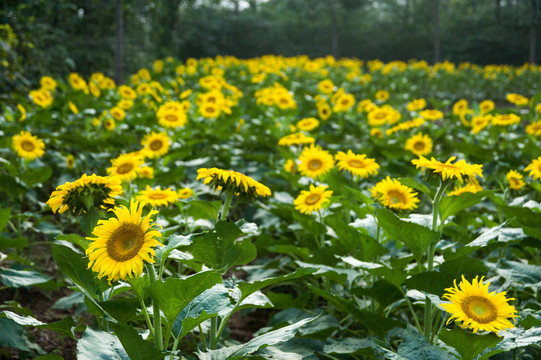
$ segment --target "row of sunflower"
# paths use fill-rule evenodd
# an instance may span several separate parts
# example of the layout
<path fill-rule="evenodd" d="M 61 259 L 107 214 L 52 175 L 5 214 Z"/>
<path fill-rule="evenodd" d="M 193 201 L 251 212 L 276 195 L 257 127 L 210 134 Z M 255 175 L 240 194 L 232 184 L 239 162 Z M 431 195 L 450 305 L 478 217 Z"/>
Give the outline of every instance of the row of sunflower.
<path fill-rule="evenodd" d="M 520 67 L 443 63 L 430 66 L 422 61 L 384 63 L 349 59 L 268 56 L 245 60 L 220 56 L 181 63 L 171 58 L 156 61 L 151 68 L 142 68 L 121 86 L 100 72 L 85 78 L 73 72 L 66 80 L 46 76 L 16 107 L 3 106 L 0 148 L 0 279 L 13 298 L 0 314 L 0 326 L 10 330 L 0 337 L 0 345 L 31 356 L 49 351 L 28 340 L 24 327 L 45 327 L 77 340 L 77 354 L 83 358 L 105 357 L 169 359 L 195 358 L 406 358 L 417 357 L 474 359 L 512 351 L 525 357 L 541 356 L 537 338 L 541 324 L 539 295 L 541 196 L 541 94 L 535 92 L 541 80 L 541 68 L 531 65 Z M 51 289 L 69 287 L 74 293 L 58 300 L 54 307 L 77 308 L 47 325 L 27 310 L 18 290 L 37 289 L 46 295 Z M 242 344 L 229 319 L 239 314 L 257 316 L 267 327 L 253 330 L 253 340 Z M 86 312 L 95 316 L 93 324 L 83 325 Z M 47 251 L 31 251 L 38 245 Z"/>

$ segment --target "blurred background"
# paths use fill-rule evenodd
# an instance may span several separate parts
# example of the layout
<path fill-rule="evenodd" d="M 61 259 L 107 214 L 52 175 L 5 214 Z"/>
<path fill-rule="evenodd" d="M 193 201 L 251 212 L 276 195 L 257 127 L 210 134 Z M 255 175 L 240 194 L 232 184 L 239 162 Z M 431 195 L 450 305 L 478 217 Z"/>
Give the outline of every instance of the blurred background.
<path fill-rule="evenodd" d="M 384 61 L 418 59 L 432 63 L 442 61 L 521 65 L 527 62 L 534 63 L 540 58 L 541 48 L 538 44 L 541 13 L 541 0 L 233 0 L 2 0 L 0 14 L 0 79 L 1 94 L 33 87 L 42 75 L 63 76 L 75 70 L 85 76 L 98 71 L 122 81 L 126 76 L 140 68 L 150 66 L 153 60 L 170 56 L 181 59 L 231 55 L 241 58 L 257 57 L 265 54 L 321 56 L 354 57 L 361 59 L 380 59 Z"/>

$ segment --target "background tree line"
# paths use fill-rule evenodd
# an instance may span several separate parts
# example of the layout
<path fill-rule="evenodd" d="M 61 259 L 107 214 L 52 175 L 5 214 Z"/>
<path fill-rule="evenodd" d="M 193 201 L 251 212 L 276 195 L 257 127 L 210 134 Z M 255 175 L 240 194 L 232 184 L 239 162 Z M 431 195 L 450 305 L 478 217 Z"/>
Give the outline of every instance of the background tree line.
<path fill-rule="evenodd" d="M 61 75 L 76 71 L 84 75 L 100 71 L 120 81 L 122 76 L 149 65 L 151 61 L 168 56 L 180 58 L 228 55 L 246 58 L 269 54 L 321 56 L 332 54 L 337 57 L 354 57 L 362 59 L 400 60 L 423 59 L 429 62 L 448 60 L 455 62 L 468 61 L 479 64 L 512 64 L 535 63 L 541 53 L 538 45 L 541 11 L 541 0 L 243 0 L 3 0 L 0 13 L 0 38 L 1 44 L 0 85 L 2 94 L 27 88 L 44 74 Z M 11 39 L 6 33 L 6 23 L 12 30 Z"/>

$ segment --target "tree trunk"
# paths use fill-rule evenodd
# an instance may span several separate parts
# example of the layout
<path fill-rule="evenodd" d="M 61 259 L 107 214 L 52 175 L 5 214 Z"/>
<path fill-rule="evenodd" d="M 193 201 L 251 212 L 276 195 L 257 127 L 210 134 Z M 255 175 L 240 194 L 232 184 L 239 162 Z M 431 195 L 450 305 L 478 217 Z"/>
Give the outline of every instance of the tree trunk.
<path fill-rule="evenodd" d="M 531 0 L 531 14 L 529 34 L 529 60 L 530 64 L 536 64 L 536 54 L 537 32 L 536 24 L 537 10 L 537 0 Z"/>
<path fill-rule="evenodd" d="M 440 62 L 441 58 L 441 52 L 440 48 L 441 44 L 440 33 L 439 8 L 439 0 L 433 0 L 433 15 L 432 13 L 433 21 L 433 36 L 434 58 L 434 63 Z"/>
<path fill-rule="evenodd" d="M 124 24 L 123 11 L 122 5 L 122 0 L 116 0 L 115 23 L 116 21 L 116 34 L 115 57 L 115 72 L 114 76 L 116 84 L 119 85 L 122 81 L 122 74 L 123 52 Z"/>

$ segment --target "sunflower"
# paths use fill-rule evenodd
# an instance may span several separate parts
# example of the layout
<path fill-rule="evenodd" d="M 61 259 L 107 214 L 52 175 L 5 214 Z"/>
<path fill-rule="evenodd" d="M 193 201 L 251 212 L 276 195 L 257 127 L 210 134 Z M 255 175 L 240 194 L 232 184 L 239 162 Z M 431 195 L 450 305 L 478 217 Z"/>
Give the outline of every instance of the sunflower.
<path fill-rule="evenodd" d="M 33 160 L 42 156 L 43 156 L 45 146 L 43 141 L 34 136 L 29 132 L 25 131 L 21 131 L 18 135 L 14 135 L 12 138 L 12 146 L 17 155 L 25 159 L 29 160 Z"/>
<path fill-rule="evenodd" d="M 177 110 L 172 109 L 159 112 L 158 110 L 158 121 L 161 126 L 168 128 L 173 128 L 182 127 L 186 124 L 187 118 L 186 113 L 182 110 Z"/>
<path fill-rule="evenodd" d="M 329 202 L 333 191 L 327 190 L 327 186 L 318 186 L 316 187 L 311 183 L 309 190 L 302 190 L 300 194 L 294 201 L 295 209 L 304 214 L 310 214 L 314 212 L 319 211 L 325 203 Z"/>
<path fill-rule="evenodd" d="M 21 104 L 17 104 L 17 109 L 19 110 L 20 114 L 18 121 L 21 122 L 27 119 L 27 114 L 26 110 Z"/>
<path fill-rule="evenodd" d="M 536 159 L 532 160 L 532 162 L 523 170 L 526 171 L 530 171 L 529 176 L 531 176 L 534 180 L 539 179 L 541 180 L 541 156 Z"/>
<path fill-rule="evenodd" d="M 492 117 L 491 115 L 486 115 L 482 116 L 474 116 L 471 121 L 472 130 L 471 131 L 472 133 L 477 134 L 488 126 Z"/>
<path fill-rule="evenodd" d="M 54 99 L 50 92 L 48 90 L 42 89 L 38 89 L 40 90 L 35 90 L 31 91 L 29 95 L 34 103 L 43 108 L 45 108 L 49 106 L 53 103 Z"/>
<path fill-rule="evenodd" d="M 221 106 L 218 104 L 211 102 L 206 102 L 202 104 L 201 104 L 198 109 L 201 116 L 205 117 L 206 118 L 216 118 L 220 115 L 221 111 Z"/>
<path fill-rule="evenodd" d="M 527 98 L 522 95 L 513 93 L 508 93 L 510 94 L 507 94 L 506 98 L 509 102 L 518 106 L 522 106 L 527 105 L 529 101 L 528 98 Z"/>
<path fill-rule="evenodd" d="M 118 87 L 118 91 L 121 97 L 125 99 L 132 100 L 134 100 L 137 96 L 137 94 L 135 90 L 134 90 L 130 87 L 126 85 L 120 85 L 122 86 Z"/>
<path fill-rule="evenodd" d="M 116 107 L 111 108 L 109 112 L 110 112 L 111 116 L 117 121 L 121 121 L 126 117 L 125 112 L 122 108 L 118 107 L 114 106 Z"/>
<path fill-rule="evenodd" d="M 353 95 L 351 94 L 343 94 L 337 99 L 335 105 L 334 103 L 333 111 L 335 112 L 339 112 L 348 111 L 355 103 L 355 99 Z"/>
<path fill-rule="evenodd" d="M 69 169 L 73 169 L 75 165 L 75 160 L 74 155 L 70 154 L 68 154 L 66 158 L 66 167 Z"/>
<path fill-rule="evenodd" d="M 459 115 L 463 112 L 467 110 L 468 110 L 468 101 L 464 99 L 461 99 L 454 104 L 452 110 L 454 115 Z"/>
<path fill-rule="evenodd" d="M 105 119 L 103 123 L 104 128 L 108 131 L 110 131 L 114 130 L 116 126 L 116 122 L 112 119 Z"/>
<path fill-rule="evenodd" d="M 154 170 L 152 167 L 148 166 L 143 166 L 137 169 L 138 176 L 141 178 L 145 178 L 152 179 L 154 178 Z"/>
<path fill-rule="evenodd" d="M 525 130 L 527 134 L 533 135 L 536 136 L 540 136 L 541 134 L 541 120 L 530 123 L 531 124 L 527 125 Z"/>
<path fill-rule="evenodd" d="M 130 154 L 124 154 L 116 158 L 111 160 L 112 166 L 107 169 L 107 173 L 113 176 L 117 176 L 123 181 L 131 181 L 137 177 L 138 168 L 142 166 L 144 162 L 143 157 Z"/>
<path fill-rule="evenodd" d="M 271 194 L 271 190 L 266 186 L 258 182 L 252 178 L 241 173 L 231 170 L 221 170 L 223 169 L 213 168 L 202 168 L 198 169 L 198 175 L 196 179 L 197 180 L 204 178 L 204 183 L 209 185 L 217 190 L 221 189 L 228 190 L 233 190 L 238 195 L 245 194 L 250 197 L 258 195 L 258 196 L 269 197 Z"/>
<path fill-rule="evenodd" d="M 74 213 L 79 214 L 86 211 L 89 207 L 102 208 L 114 203 L 114 197 L 123 193 L 120 179 L 113 177 L 102 177 L 95 174 L 90 175 L 84 174 L 79 179 L 74 182 L 68 182 L 59 186 L 52 193 L 47 203 L 54 213 L 62 213 L 69 209 Z"/>
<path fill-rule="evenodd" d="M 396 179 L 391 179 L 388 175 L 387 178 L 379 182 L 370 189 L 372 197 L 376 199 L 381 205 L 398 210 L 412 210 L 416 208 L 419 201 L 416 193 L 410 188 L 402 184 Z"/>
<path fill-rule="evenodd" d="M 323 120 L 327 120 L 331 115 L 331 109 L 327 102 L 320 102 L 322 103 L 318 103 L 317 107 L 318 111 L 318 116 Z"/>
<path fill-rule="evenodd" d="M 332 155 L 327 151 L 323 150 L 318 146 L 312 145 L 303 150 L 299 158 L 300 164 L 299 162 L 298 169 L 303 176 L 307 176 L 316 179 L 322 175 L 326 174 L 329 171 L 334 167 L 334 160 Z"/>
<path fill-rule="evenodd" d="M 132 199 L 129 210 L 123 206 L 112 209 L 116 217 L 106 220 L 101 220 L 92 232 L 95 237 L 86 237 L 92 241 L 86 251 L 89 261 L 88 267 L 98 274 L 98 279 L 107 276 L 109 283 L 119 279 L 126 280 L 133 277 L 137 278 L 142 274 L 144 262 L 153 263 L 155 254 L 153 247 L 162 245 L 157 239 L 161 237 L 161 233 L 154 229 L 156 225 L 150 217 L 158 211 L 152 210 L 143 219 L 142 214 L 144 205 Z"/>
<path fill-rule="evenodd" d="M 326 79 L 318 83 L 318 87 L 319 91 L 325 94 L 329 94 L 333 91 L 334 87 L 334 86 L 333 82 L 329 79 Z"/>
<path fill-rule="evenodd" d="M 452 191 L 448 193 L 448 196 L 459 196 L 465 193 L 476 193 L 483 190 L 483 188 L 479 183 L 477 179 L 473 178 L 472 177 L 468 183 L 461 187 L 457 187 Z"/>
<path fill-rule="evenodd" d="M 164 189 L 162 190 L 160 186 L 154 189 L 147 185 L 145 190 L 140 191 L 140 195 L 135 198 L 139 201 L 150 205 L 154 207 L 167 206 L 176 202 L 179 198 L 179 194 L 175 191 L 170 188 Z"/>
<path fill-rule="evenodd" d="M 294 160 L 290 159 L 289 159 L 285 162 L 284 166 L 284 170 L 287 172 L 294 174 L 296 173 L 296 163 Z"/>
<path fill-rule="evenodd" d="M 302 131 L 310 131 L 318 127 L 319 126 L 319 122 L 316 118 L 310 117 L 309 118 L 305 118 L 297 122 L 297 128 Z"/>
<path fill-rule="evenodd" d="M 178 195 L 180 199 L 186 199 L 193 196 L 194 193 L 192 189 L 188 188 L 183 188 L 179 190 L 178 191 Z"/>
<path fill-rule="evenodd" d="M 368 113 L 368 121 L 369 125 L 374 126 L 381 126 L 388 122 L 388 118 L 390 117 L 390 112 L 386 109 L 377 107 L 373 109 Z"/>
<path fill-rule="evenodd" d="M 454 320 L 463 322 L 459 325 L 463 328 L 471 328 L 475 334 L 479 330 L 496 332 L 516 327 L 507 319 L 512 317 L 513 321 L 518 317 L 515 308 L 507 303 L 514 298 L 505 298 L 506 292 L 497 293 L 493 292 L 489 293 L 488 289 L 490 282 L 483 284 L 483 276 L 479 281 L 477 276 L 473 279 L 471 285 L 462 274 L 462 280 L 458 287 L 455 279 L 453 287 L 446 289 L 447 293 L 441 297 L 448 300 L 452 303 L 441 304 L 440 306 L 452 315 L 447 322 L 448 323 Z"/>
<path fill-rule="evenodd" d="M 522 120 L 521 119 L 518 115 L 510 113 L 511 114 L 503 114 L 494 116 L 491 120 L 493 125 L 506 126 L 513 125 L 518 123 Z"/>
<path fill-rule="evenodd" d="M 459 181 L 463 181 L 463 176 L 467 179 L 471 179 L 477 176 L 483 177 L 482 172 L 482 165 L 474 164 L 469 164 L 462 160 L 455 162 L 453 165 L 452 162 L 456 160 L 456 157 L 451 157 L 444 163 L 438 161 L 433 157 L 429 160 L 420 155 L 419 159 L 412 160 L 412 164 L 416 165 L 416 168 L 428 169 L 435 173 L 439 173 L 441 176 L 443 181 L 454 178 L 458 179 Z"/>
<path fill-rule="evenodd" d="M 51 77 L 47 76 L 43 76 L 40 80 L 40 84 L 41 88 L 42 88 L 49 91 L 53 91 L 56 89 L 57 85 L 56 81 Z"/>
<path fill-rule="evenodd" d="M 141 143 L 143 145 L 147 155 L 150 158 L 156 158 L 160 157 L 164 155 L 168 152 L 170 144 L 170 140 L 166 133 L 162 132 L 158 133 L 153 132 L 146 135 Z"/>
<path fill-rule="evenodd" d="M 364 154 L 355 154 L 350 150 L 346 153 L 342 152 L 338 152 L 335 157 L 337 164 L 338 169 L 347 171 L 354 175 L 362 178 L 366 178 L 370 175 L 376 175 L 380 166 L 376 163 L 375 159 L 369 158 Z"/>
<path fill-rule="evenodd" d="M 283 146 L 301 145 L 304 144 L 313 144 L 316 140 L 312 137 L 307 136 L 303 133 L 298 132 L 300 133 L 295 133 L 287 135 L 279 139 L 278 144 L 278 145 Z"/>
<path fill-rule="evenodd" d="M 421 132 L 407 139 L 405 145 L 404 149 L 409 151 L 416 155 L 426 155 L 432 153 L 433 142 L 431 138 L 427 135 L 423 135 Z"/>
<path fill-rule="evenodd" d="M 424 119 L 433 121 L 441 119 L 444 115 L 443 112 L 440 111 L 436 109 L 428 109 L 420 112 L 419 115 Z"/>
<path fill-rule="evenodd" d="M 422 99 L 416 99 L 412 101 L 407 104 L 407 110 L 410 111 L 416 111 L 423 110 L 426 106 L 427 105 L 426 100 L 421 98 Z"/>
<path fill-rule="evenodd" d="M 376 92 L 375 96 L 376 100 L 381 101 L 383 102 L 388 100 L 389 98 L 389 92 L 385 90 L 380 90 Z"/>
<path fill-rule="evenodd" d="M 69 109 L 71 110 L 73 114 L 78 114 L 79 112 L 78 108 L 77 107 L 73 102 L 69 101 L 68 104 Z"/>
<path fill-rule="evenodd" d="M 372 128 L 370 131 L 370 136 L 375 137 L 377 137 L 381 139 L 383 138 L 383 133 L 381 129 L 379 128 Z"/>
<path fill-rule="evenodd" d="M 491 100 L 483 100 L 479 105 L 479 107 L 481 114 L 485 114 L 491 111 L 495 108 L 495 105 L 493 101 Z"/>
<path fill-rule="evenodd" d="M 522 189 L 525 185 L 525 183 L 523 179 L 523 175 L 518 172 L 518 171 L 514 170 L 511 170 L 506 174 L 506 178 L 509 184 L 510 189 L 514 190 L 518 190 Z"/>

